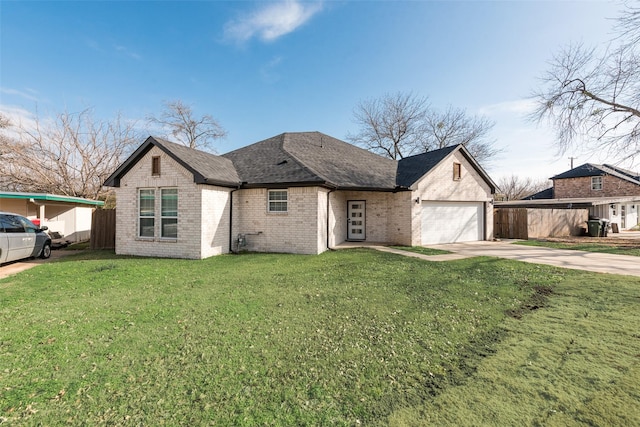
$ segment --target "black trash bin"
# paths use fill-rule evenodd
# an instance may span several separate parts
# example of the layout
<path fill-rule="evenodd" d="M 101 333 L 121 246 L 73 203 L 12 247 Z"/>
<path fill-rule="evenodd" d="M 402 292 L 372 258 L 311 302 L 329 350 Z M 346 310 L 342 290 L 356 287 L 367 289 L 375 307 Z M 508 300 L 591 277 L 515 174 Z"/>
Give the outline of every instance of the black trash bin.
<path fill-rule="evenodd" d="M 600 236 L 602 225 L 601 227 L 601 222 L 598 218 L 598 220 L 591 220 L 587 221 L 588 227 L 588 233 L 590 237 L 598 237 Z"/>

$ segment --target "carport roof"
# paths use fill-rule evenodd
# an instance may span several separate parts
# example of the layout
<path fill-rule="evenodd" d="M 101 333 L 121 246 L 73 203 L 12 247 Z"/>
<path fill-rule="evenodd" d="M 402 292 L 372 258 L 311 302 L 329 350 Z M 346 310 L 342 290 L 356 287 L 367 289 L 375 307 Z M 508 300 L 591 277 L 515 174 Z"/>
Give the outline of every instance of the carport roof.
<path fill-rule="evenodd" d="M 552 208 L 571 209 L 588 208 L 593 206 L 609 204 L 640 202 L 640 196 L 624 196 L 620 197 L 608 197 L 586 198 L 543 199 L 528 200 L 498 201 L 494 202 L 494 207 L 499 208 Z"/>
<path fill-rule="evenodd" d="M 0 192 L 0 199 L 24 199 L 42 202 L 50 202 L 70 204 L 94 206 L 104 206 L 104 201 L 92 200 L 78 197 L 40 193 L 14 192 Z"/>

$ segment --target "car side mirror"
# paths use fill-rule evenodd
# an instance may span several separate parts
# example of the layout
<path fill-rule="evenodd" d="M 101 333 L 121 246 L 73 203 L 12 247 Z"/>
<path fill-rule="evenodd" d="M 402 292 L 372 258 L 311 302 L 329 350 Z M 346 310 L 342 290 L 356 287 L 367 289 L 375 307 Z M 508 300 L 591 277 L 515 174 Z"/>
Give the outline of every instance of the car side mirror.
<path fill-rule="evenodd" d="M 48 227 L 47 226 L 43 226 L 38 230 L 43 231 L 49 230 L 48 229 Z"/>

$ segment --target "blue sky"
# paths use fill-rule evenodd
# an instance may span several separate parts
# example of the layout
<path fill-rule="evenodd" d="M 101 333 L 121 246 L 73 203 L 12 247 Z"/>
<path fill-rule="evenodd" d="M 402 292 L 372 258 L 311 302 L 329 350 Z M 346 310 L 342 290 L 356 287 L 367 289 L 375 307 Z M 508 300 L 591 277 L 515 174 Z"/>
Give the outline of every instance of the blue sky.
<path fill-rule="evenodd" d="M 531 107 L 530 96 L 553 53 L 573 41 L 604 48 L 612 36 L 612 20 L 621 8 L 619 2 L 595 1 L 428 1 L 220 2 L 198 1 L 1 1 L 0 6 L 0 111 L 14 118 L 27 118 L 37 110 L 41 116 L 93 107 L 97 116 L 108 119 L 120 111 L 126 118 L 139 119 L 161 111 L 163 101 L 179 99 L 192 106 L 197 115 L 212 114 L 229 133 L 215 146 L 219 154 L 288 131 L 320 131 L 341 139 L 358 128 L 352 121 L 354 107 L 362 100 L 406 90 L 428 98 L 435 108 L 459 107 L 471 114 L 483 114 L 497 123 L 491 135 L 505 152 L 487 169 L 494 180 L 509 174 L 542 179 L 569 169 L 568 155 L 578 156 L 576 163 L 614 161 L 583 153 L 555 154 L 552 129 L 527 122 L 524 117 Z"/>

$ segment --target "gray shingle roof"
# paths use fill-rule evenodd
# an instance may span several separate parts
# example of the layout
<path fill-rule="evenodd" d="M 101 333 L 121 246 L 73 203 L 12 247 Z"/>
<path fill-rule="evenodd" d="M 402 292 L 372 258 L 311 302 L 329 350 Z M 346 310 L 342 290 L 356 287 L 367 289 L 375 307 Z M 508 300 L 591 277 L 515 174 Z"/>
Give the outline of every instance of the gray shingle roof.
<path fill-rule="evenodd" d="M 408 188 L 453 152 L 460 149 L 494 190 L 496 186 L 461 144 L 395 161 L 370 152 L 319 132 L 297 132 L 281 134 L 219 156 L 193 149 L 158 138 L 150 137 L 107 179 L 104 185 L 118 187 L 123 176 L 154 146 L 161 149 L 193 174 L 196 183 L 236 187 L 293 186 L 298 185 L 320 185 L 338 189 L 394 191 Z"/>
<path fill-rule="evenodd" d="M 457 145 L 452 146 L 404 158 L 399 161 L 397 177 L 397 184 L 404 187 L 409 187 L 439 163 L 460 146 Z"/>
<path fill-rule="evenodd" d="M 559 179 L 584 177 L 610 175 L 640 185 L 640 178 L 633 172 L 620 168 L 606 164 L 602 165 L 589 163 L 584 164 L 563 173 L 556 175 L 551 178 L 552 180 Z"/>
<path fill-rule="evenodd" d="M 538 192 L 523 198 L 523 199 L 520 200 L 534 200 L 549 199 L 553 199 L 553 187 L 549 187 Z"/>
<path fill-rule="evenodd" d="M 363 188 L 392 190 L 396 188 L 395 179 L 397 163 L 391 160 L 318 132 L 299 132 L 295 133 L 284 133 L 223 155 L 223 157 L 232 160 L 242 180 L 250 185 L 299 184 L 315 183 L 343 189 L 352 189 Z"/>

